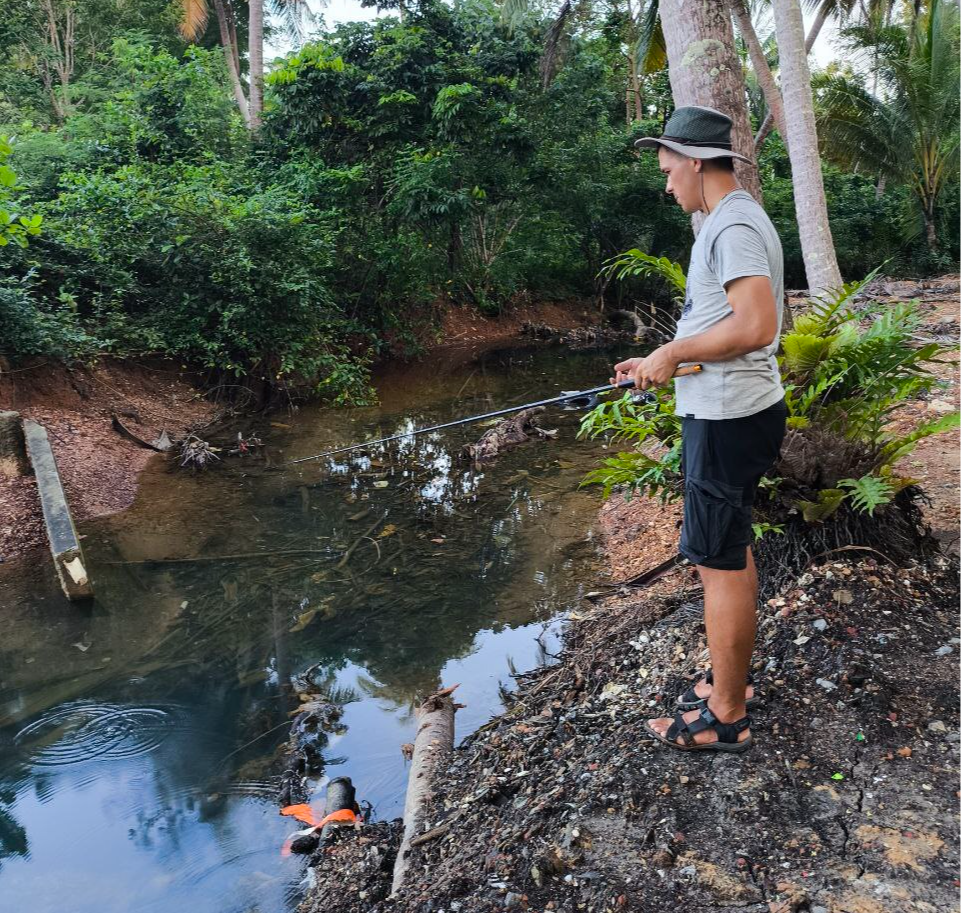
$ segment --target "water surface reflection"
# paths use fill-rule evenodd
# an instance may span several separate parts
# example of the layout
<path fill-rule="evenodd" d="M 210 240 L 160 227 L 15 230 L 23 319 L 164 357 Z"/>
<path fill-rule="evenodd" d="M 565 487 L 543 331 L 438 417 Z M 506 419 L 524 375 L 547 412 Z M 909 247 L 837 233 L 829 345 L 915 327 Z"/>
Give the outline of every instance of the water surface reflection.
<path fill-rule="evenodd" d="M 544 425 L 560 430 L 556 440 L 518 448 L 481 472 L 462 462 L 460 448 L 483 433 L 477 426 L 426 435 L 278 473 L 251 461 L 200 476 L 170 472 L 160 461 L 146 472 L 132 509 L 82 526 L 98 599 L 85 610 L 63 603 L 43 556 L 0 567 L 0 893 L 6 909 L 62 911 L 66 884 L 72 913 L 139 910 L 281 913 L 297 899 L 300 865 L 278 854 L 291 825 L 276 814 L 276 755 L 298 696 L 289 684 L 309 669 L 312 682 L 345 707 L 339 728 L 324 746 L 327 775 L 349 774 L 380 818 L 400 815 L 406 772 L 398 746 L 412 739 L 411 710 L 418 697 L 441 684 L 461 683 L 457 735 L 466 735 L 496 712 L 510 672 L 548 661 L 556 646 L 557 620 L 592 580 L 590 526 L 599 498 L 576 487 L 600 446 L 574 441 L 578 414 L 551 411 Z M 309 408 L 259 431 L 274 462 L 603 382 L 610 358 L 540 350 L 499 353 L 459 367 L 394 368 L 380 380 L 380 406 L 348 411 Z"/>

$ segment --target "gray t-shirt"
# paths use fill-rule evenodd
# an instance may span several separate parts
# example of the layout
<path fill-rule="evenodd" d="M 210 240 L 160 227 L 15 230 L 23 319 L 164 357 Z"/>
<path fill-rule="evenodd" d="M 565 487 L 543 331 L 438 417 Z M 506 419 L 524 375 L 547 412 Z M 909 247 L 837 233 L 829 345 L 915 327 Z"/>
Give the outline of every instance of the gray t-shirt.
<path fill-rule="evenodd" d="M 706 419 L 738 418 L 754 414 L 778 402 L 784 395 L 775 355 L 779 342 L 784 294 L 782 249 L 776 230 L 764 210 L 747 191 L 739 189 L 726 194 L 704 221 L 693 246 L 682 315 L 674 338 L 679 339 L 702 333 L 733 313 L 725 292 L 726 285 L 735 279 L 750 276 L 764 276 L 770 278 L 777 315 L 777 335 L 768 347 L 723 362 L 703 363 L 703 372 L 675 379 L 677 414 Z"/>

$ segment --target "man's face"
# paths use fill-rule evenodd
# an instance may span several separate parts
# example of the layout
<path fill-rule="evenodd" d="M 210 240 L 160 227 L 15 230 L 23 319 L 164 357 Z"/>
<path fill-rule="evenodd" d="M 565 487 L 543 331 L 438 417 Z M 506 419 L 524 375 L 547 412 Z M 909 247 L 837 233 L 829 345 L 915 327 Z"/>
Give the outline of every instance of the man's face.
<path fill-rule="evenodd" d="M 661 146 L 658 151 L 660 171 L 667 176 L 666 193 L 673 196 L 677 202 L 686 213 L 693 213 L 700 210 L 701 204 L 700 168 L 703 164 L 698 160 L 680 155 L 665 147 Z"/>

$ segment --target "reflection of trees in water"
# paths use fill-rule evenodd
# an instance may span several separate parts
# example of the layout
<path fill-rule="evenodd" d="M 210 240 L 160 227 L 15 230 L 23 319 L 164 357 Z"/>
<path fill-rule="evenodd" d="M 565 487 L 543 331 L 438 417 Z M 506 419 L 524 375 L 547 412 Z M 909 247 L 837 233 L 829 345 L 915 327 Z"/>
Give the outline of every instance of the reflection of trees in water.
<path fill-rule="evenodd" d="M 16 819 L 12 812 L 12 807 L 16 799 L 18 785 L 26 778 L 26 771 L 20 771 L 13 779 L 9 779 L 0 790 L 0 870 L 3 865 L 3 859 L 18 856 L 26 857 L 29 853 L 29 848 L 26 830 Z"/>
<path fill-rule="evenodd" d="M 469 654 L 479 630 L 495 625 L 502 602 L 519 602 L 513 615 L 526 622 L 533 614 L 536 601 L 549 613 L 568 583 L 538 556 L 540 574 L 533 573 L 512 595 L 509 584 L 519 565 L 532 558 L 527 542 L 533 525 L 543 527 L 536 533 L 549 538 L 558 499 L 573 487 L 569 483 L 552 487 L 547 460 L 531 466 L 532 451 L 507 455 L 489 476 L 489 485 L 480 485 L 482 477 L 460 469 L 439 436 L 409 439 L 391 453 L 380 451 L 342 461 L 334 474 L 313 487 L 305 486 L 309 500 L 322 504 L 326 526 L 317 517 L 310 534 L 326 536 L 349 549 L 362 537 L 346 566 L 326 568 L 306 578 L 304 591 L 313 605 L 336 596 L 291 648 L 303 659 L 347 657 L 369 673 L 361 685 L 370 695 L 408 709 L 424 694 L 437 688 L 441 668 L 452 658 Z M 371 519 L 379 523 L 366 539 L 357 527 L 369 528 Z M 360 506 L 364 512 L 353 523 L 345 517 Z"/>

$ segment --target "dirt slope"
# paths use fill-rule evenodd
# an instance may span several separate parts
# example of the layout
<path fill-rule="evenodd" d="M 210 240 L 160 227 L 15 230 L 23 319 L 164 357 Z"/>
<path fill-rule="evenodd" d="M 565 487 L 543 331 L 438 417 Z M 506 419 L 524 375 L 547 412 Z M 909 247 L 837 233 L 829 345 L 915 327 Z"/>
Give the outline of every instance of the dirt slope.
<path fill-rule="evenodd" d="M 105 359 L 95 366 L 67 368 L 59 364 L 41 364 L 0 373 L 0 410 L 14 410 L 45 425 L 75 518 L 79 521 L 124 509 L 134 500 L 138 474 L 154 454 L 122 438 L 111 426 L 112 414 L 117 414 L 126 427 L 146 440 L 154 440 L 164 428 L 172 438 L 211 418 L 217 409 L 202 397 L 191 374 L 168 362 L 131 363 Z M 0 560 L 6 560 L 47 544 L 33 476 L 11 480 L 0 476 Z"/>

